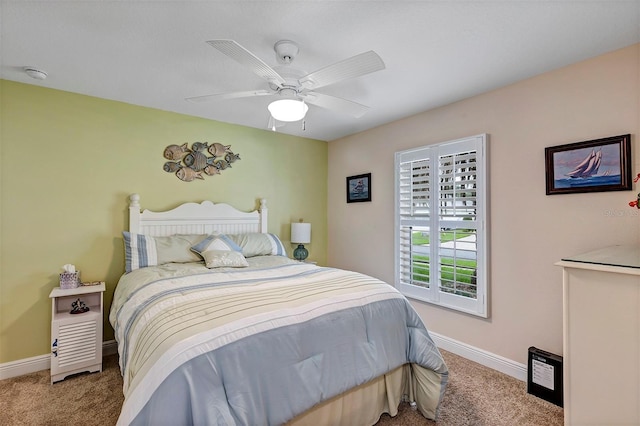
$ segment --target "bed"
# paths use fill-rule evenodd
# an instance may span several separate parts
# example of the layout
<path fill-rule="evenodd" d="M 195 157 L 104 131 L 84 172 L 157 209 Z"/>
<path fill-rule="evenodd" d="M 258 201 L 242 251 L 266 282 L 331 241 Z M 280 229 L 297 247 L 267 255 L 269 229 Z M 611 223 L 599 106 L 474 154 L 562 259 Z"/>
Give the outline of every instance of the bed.
<path fill-rule="evenodd" d="M 447 367 L 426 328 L 406 299 L 391 285 L 362 274 L 295 261 L 286 257 L 286 248 L 278 236 L 267 232 L 268 212 L 265 199 L 253 212 L 243 212 L 223 203 L 186 203 L 166 212 L 141 211 L 139 195 L 130 195 L 129 230 L 124 232 L 126 268 L 116 287 L 109 317 L 117 340 L 125 400 L 117 424 L 174 425 L 374 425 L 383 412 L 395 416 L 401 401 L 408 401 L 428 419 L 436 419 L 448 378 Z"/>

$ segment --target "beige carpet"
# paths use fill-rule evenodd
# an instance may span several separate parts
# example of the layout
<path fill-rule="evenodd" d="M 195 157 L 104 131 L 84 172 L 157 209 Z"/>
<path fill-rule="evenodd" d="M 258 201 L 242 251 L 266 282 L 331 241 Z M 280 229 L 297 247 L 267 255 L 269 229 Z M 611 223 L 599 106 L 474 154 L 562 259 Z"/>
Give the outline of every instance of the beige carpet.
<path fill-rule="evenodd" d="M 438 422 L 428 420 L 405 404 L 401 405 L 399 413 L 394 419 L 387 415 L 382 416 L 376 426 L 463 426 L 554 426 L 563 424 L 563 409 L 526 393 L 526 383 L 517 380 L 450 353 L 442 351 L 450 371 L 450 382 L 444 398 Z M 119 373 L 116 356 L 105 357 L 103 373 L 77 375 L 51 386 L 48 370 L 0 381 L 0 425 L 112 425 L 116 422 L 122 402 L 122 380 Z"/>

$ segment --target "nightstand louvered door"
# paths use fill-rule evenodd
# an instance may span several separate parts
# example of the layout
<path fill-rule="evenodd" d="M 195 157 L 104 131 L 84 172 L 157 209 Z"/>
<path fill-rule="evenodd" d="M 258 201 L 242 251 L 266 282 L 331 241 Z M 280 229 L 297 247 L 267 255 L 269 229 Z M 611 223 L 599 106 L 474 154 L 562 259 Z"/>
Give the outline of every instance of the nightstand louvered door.
<path fill-rule="evenodd" d="M 72 374 L 83 372 L 93 372 L 102 371 L 102 349 L 103 295 L 105 288 L 104 284 L 93 286 L 84 286 L 74 289 L 64 290 L 57 288 L 51 292 L 52 306 L 51 351 L 51 383 L 57 382 Z M 71 304 L 78 299 L 82 300 L 91 310 L 80 314 L 71 314 Z"/>

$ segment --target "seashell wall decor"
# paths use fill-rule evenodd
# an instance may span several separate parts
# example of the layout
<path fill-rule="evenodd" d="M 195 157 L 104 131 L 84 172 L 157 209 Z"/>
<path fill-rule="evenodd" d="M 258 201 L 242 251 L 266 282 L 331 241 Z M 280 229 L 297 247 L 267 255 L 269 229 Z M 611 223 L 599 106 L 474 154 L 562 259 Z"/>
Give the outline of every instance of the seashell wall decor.
<path fill-rule="evenodd" d="M 232 152 L 229 145 L 225 145 L 218 143 L 198 142 L 194 142 L 190 149 L 187 142 L 181 145 L 173 144 L 166 147 L 163 154 L 164 158 L 169 161 L 165 162 L 163 166 L 163 170 L 169 173 L 173 173 L 182 181 L 189 182 L 199 179 L 204 180 L 203 174 L 210 176 L 214 176 L 231 167 L 234 162 L 240 160 L 240 155 Z"/>

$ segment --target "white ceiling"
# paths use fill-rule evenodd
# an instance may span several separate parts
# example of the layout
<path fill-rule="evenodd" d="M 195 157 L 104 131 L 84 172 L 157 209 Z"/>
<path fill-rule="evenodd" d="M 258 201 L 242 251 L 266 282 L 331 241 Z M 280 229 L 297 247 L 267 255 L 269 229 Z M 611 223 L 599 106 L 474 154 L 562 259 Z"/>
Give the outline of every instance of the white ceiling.
<path fill-rule="evenodd" d="M 308 73 L 370 49 L 380 54 L 387 69 L 317 90 L 364 104 L 371 108 L 362 118 L 353 118 L 311 105 L 306 118 L 306 130 L 297 122 L 278 128 L 279 132 L 324 140 L 332 140 L 459 100 L 616 49 L 640 42 L 640 1 L 597 0 L 497 1 L 186 1 L 56 1 L 0 0 L 0 78 L 263 129 L 267 128 L 269 116 L 266 107 L 273 97 L 244 98 L 197 104 L 185 101 L 186 97 L 236 91 L 268 89 L 266 82 L 204 42 L 213 39 L 234 39 L 272 67 L 277 65 L 273 45 L 280 39 L 295 40 L 301 47 L 294 64 Z M 33 66 L 48 72 L 47 80 L 33 80 L 22 71 L 24 66 Z"/>

